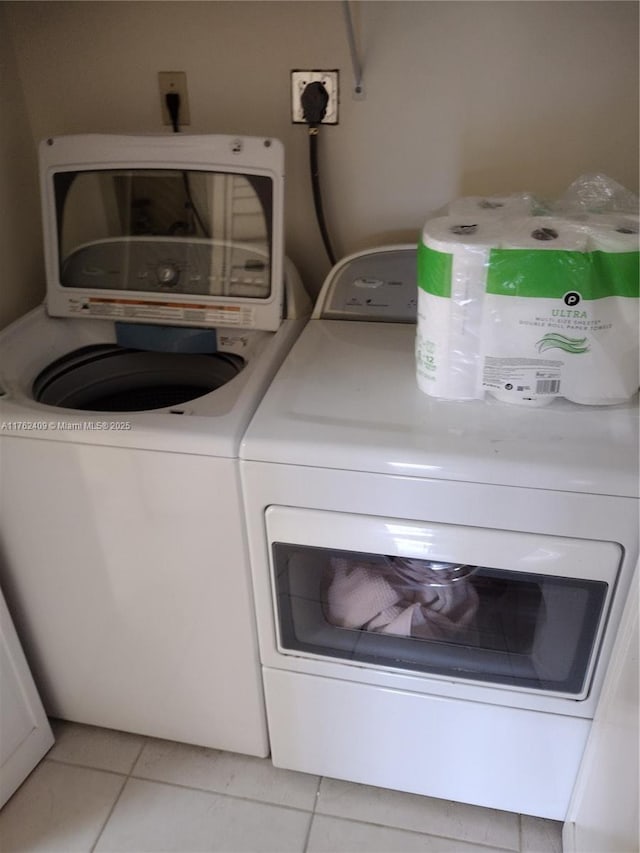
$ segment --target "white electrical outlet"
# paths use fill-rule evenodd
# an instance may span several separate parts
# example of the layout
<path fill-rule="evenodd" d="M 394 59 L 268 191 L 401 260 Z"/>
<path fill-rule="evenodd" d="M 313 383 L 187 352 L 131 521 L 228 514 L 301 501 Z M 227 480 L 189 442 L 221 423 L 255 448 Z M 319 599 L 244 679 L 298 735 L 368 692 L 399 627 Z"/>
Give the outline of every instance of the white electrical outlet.
<path fill-rule="evenodd" d="M 179 122 L 181 126 L 190 124 L 189 104 L 188 100 L 186 72 L 170 71 L 166 72 L 158 72 L 158 76 L 161 104 L 161 111 L 164 125 L 171 125 L 172 121 L 166 104 L 165 97 L 167 93 L 176 93 L 180 95 L 180 105 Z"/>
<path fill-rule="evenodd" d="M 301 100 L 302 94 L 309 83 L 320 81 L 327 91 L 329 98 L 325 115 L 321 124 L 338 124 L 339 80 L 339 70 L 326 71 L 320 70 L 292 70 L 291 75 L 291 99 L 292 123 L 306 123 L 304 116 Z"/>

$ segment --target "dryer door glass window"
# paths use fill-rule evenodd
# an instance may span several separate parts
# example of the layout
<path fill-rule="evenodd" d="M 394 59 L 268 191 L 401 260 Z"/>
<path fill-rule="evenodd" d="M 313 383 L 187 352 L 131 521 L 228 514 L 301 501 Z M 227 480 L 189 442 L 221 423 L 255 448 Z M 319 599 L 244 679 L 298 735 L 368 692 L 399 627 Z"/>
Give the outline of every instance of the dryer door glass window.
<path fill-rule="evenodd" d="M 63 287 L 242 298 L 267 299 L 271 293 L 270 271 L 271 267 L 273 190 L 270 177 L 195 170 L 145 169 L 118 169 L 114 170 L 57 172 L 54 177 L 59 240 L 60 282 Z"/>
<path fill-rule="evenodd" d="M 608 584 L 600 580 L 586 580 L 480 566 L 436 562 L 280 543 L 272 544 L 280 649 L 286 653 L 306 653 L 340 660 L 574 695 L 583 691 L 604 607 Z"/>

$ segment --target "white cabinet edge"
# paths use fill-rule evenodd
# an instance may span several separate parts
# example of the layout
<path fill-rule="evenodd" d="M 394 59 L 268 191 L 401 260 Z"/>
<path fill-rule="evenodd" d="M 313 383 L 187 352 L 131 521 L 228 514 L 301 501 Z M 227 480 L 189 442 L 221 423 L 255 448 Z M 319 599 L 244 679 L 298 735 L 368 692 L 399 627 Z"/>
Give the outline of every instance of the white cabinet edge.
<path fill-rule="evenodd" d="M 54 738 L 3 596 L 0 591 L 0 712 L 3 716 L 0 750 L 1 761 L 0 772 L 0 808 L 7 801 L 54 743 Z M 17 725 L 12 725 L 9 715 L 15 723 L 17 715 L 21 715 Z"/>
<path fill-rule="evenodd" d="M 605 849 L 610 853 L 626 853 L 639 847 L 637 812 L 639 756 L 638 704 L 638 670 L 639 568 L 637 564 L 609 666 L 563 829 L 563 853 L 600 853 Z"/>

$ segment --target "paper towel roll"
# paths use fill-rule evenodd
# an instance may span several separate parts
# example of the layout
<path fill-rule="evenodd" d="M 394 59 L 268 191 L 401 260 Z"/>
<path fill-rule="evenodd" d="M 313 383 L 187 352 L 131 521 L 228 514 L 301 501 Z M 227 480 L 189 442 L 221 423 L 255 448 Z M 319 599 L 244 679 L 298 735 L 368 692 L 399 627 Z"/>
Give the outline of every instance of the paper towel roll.
<path fill-rule="evenodd" d="M 419 282 L 417 333 L 416 348 L 418 385 L 425 393 L 439 398 L 464 400 L 484 397 L 481 379 L 481 341 L 483 302 L 488 262 L 491 249 L 499 245 L 501 226 L 499 219 L 479 218 L 440 217 L 427 222 L 423 231 L 422 244 L 426 250 L 446 256 L 451 266 L 441 267 L 442 275 L 448 276 L 447 281 L 440 281 L 435 288 L 424 281 Z M 427 264 L 433 259 L 427 252 L 424 256 Z"/>
<path fill-rule="evenodd" d="M 417 384 L 421 391 L 435 397 L 453 398 L 448 375 L 451 306 L 449 298 L 432 294 L 419 287 L 417 305 L 416 345 L 415 351 Z"/>
<path fill-rule="evenodd" d="M 640 225 L 637 217 L 625 214 L 592 214 L 587 217 L 586 222 L 589 237 L 588 246 L 590 251 L 601 251 L 611 253 L 637 252 L 639 248 L 640 236 Z"/>
<path fill-rule="evenodd" d="M 501 248 L 569 251 L 584 252 L 588 247 L 588 229 L 586 225 L 559 217 L 538 216 L 515 219 L 505 223 L 501 245 Z"/>
<path fill-rule="evenodd" d="M 459 198 L 451 203 L 448 208 L 449 215 L 454 217 L 483 216 L 506 217 L 527 216 L 532 212 L 533 201 L 530 195 L 499 196 L 475 196 Z"/>
<path fill-rule="evenodd" d="M 620 285 L 635 281 L 637 290 L 637 263 L 629 263 L 630 255 L 639 251 L 639 218 L 631 214 L 604 213 L 588 215 L 587 222 L 589 250 L 597 254 L 592 255 L 594 282 L 603 294 L 589 301 L 588 310 L 591 325 L 588 331 L 588 351 L 577 357 L 567 358 L 564 373 L 565 396 L 573 402 L 585 405 L 611 405 L 625 402 L 637 391 L 640 379 L 638 339 L 639 318 L 638 297 L 629 295 L 634 288 Z"/>
<path fill-rule="evenodd" d="M 483 336 L 485 342 L 483 382 L 488 393 L 497 400 L 521 406 L 538 407 L 547 405 L 565 389 L 562 377 L 563 356 L 560 350 L 548 355 L 544 347 L 556 342 L 555 338 L 542 341 L 545 334 L 554 332 L 557 328 L 556 313 L 559 298 L 561 314 L 565 314 L 564 296 L 580 290 L 588 279 L 587 227 L 558 217 L 540 216 L 522 218 L 504 222 L 501 250 L 492 255 L 492 268 L 488 288 Z M 548 255 L 549 250 L 555 250 L 556 256 Z M 568 333 L 573 336 L 573 326 Z"/>
<path fill-rule="evenodd" d="M 572 402 L 583 405 L 602 406 L 625 403 L 637 392 L 639 383 L 637 330 L 639 318 L 637 301 L 635 306 L 630 306 L 623 320 L 617 324 L 615 332 L 608 331 L 591 338 L 589 352 L 582 363 L 569 363 L 565 370 L 565 397 Z"/>
<path fill-rule="evenodd" d="M 454 216 L 450 215 L 429 220 L 424 227 L 422 237 L 423 244 L 429 248 L 442 252 L 468 258 L 475 256 L 478 257 L 484 252 L 499 245 L 500 240 L 503 229 L 502 223 L 491 218 L 460 216 Z"/>

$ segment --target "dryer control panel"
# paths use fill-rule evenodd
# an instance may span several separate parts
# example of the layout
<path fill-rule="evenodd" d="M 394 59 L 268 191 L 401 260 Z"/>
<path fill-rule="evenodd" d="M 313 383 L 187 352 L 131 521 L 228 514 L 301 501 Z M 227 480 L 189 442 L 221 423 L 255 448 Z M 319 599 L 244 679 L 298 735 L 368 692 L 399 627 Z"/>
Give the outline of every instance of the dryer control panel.
<path fill-rule="evenodd" d="M 401 323 L 415 323 L 417 307 L 417 249 L 412 245 L 376 249 L 347 257 L 333 268 L 324 284 L 316 305 L 314 318 Z"/>

